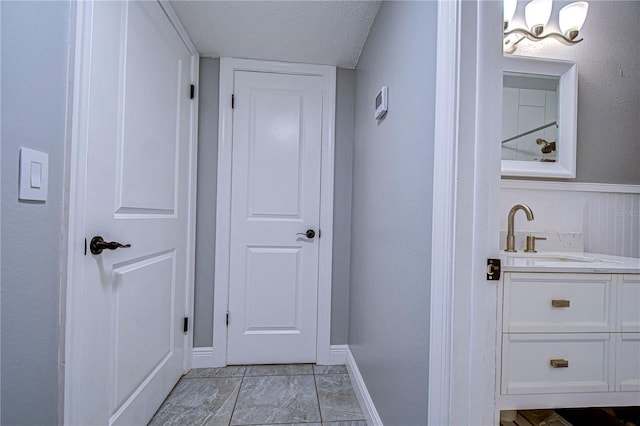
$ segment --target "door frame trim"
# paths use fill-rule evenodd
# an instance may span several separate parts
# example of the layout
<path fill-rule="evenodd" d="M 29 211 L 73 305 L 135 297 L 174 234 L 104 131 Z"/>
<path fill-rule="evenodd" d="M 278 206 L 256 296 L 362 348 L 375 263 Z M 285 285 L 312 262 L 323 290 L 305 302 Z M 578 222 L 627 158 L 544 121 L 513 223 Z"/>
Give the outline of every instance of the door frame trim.
<path fill-rule="evenodd" d="M 442 107 L 436 113 L 436 132 L 434 174 L 434 200 L 442 200 L 433 205 L 430 334 L 428 424 L 496 424 L 495 399 L 497 287 L 495 283 L 486 281 L 484 274 L 486 258 L 498 256 L 500 172 L 501 87 L 502 59 L 500 36 L 501 3 L 482 1 L 477 2 L 439 0 L 438 5 L 438 36 L 436 104 Z"/>
<path fill-rule="evenodd" d="M 68 197 L 65 203 L 67 222 L 63 231 L 63 243 L 66 253 L 66 261 L 62 266 L 60 321 L 61 338 L 59 356 L 59 387 L 61 391 L 58 400 L 59 424 L 74 424 L 72 416 L 73 393 L 83 392 L 71 367 L 75 365 L 77 353 L 82 348 L 78 347 L 79 330 L 76 322 L 82 288 L 85 242 L 84 228 L 86 219 L 84 209 L 87 193 L 87 166 L 86 161 L 88 142 L 88 108 L 91 62 L 91 35 L 93 24 L 93 2 L 77 2 L 74 6 L 71 29 L 72 49 L 69 62 L 72 66 L 68 68 L 70 91 L 67 112 L 69 143 L 65 163 L 65 184 L 68 188 Z M 196 96 L 191 104 L 189 142 L 189 159 L 190 175 L 187 212 L 188 231 L 186 261 L 187 266 L 185 308 L 186 315 L 193 319 L 194 274 L 195 268 L 195 232 L 198 107 L 197 89 Z M 191 54 L 190 75 L 193 84 L 199 87 L 199 54 L 168 1 L 156 0 Z M 192 328 L 184 337 L 184 359 L 183 368 L 185 372 L 191 368 Z"/>
<path fill-rule="evenodd" d="M 321 162 L 320 219 L 322 235 L 319 239 L 318 312 L 316 351 L 316 363 L 321 364 L 331 363 L 330 331 L 331 327 L 331 294 L 333 227 L 334 160 L 335 152 L 335 121 L 336 67 L 329 66 L 266 61 L 221 57 L 220 62 L 218 160 L 216 219 L 215 265 L 213 319 L 213 346 L 208 354 L 200 353 L 198 366 L 224 366 L 227 362 L 227 338 L 226 315 L 228 307 L 230 257 L 232 142 L 232 132 L 233 118 L 231 104 L 234 82 L 234 72 L 239 71 L 246 71 L 320 76 L 323 82 L 323 107 Z"/>
<path fill-rule="evenodd" d="M 435 124 L 434 158 L 440 159 L 433 164 L 433 200 L 441 200 L 433 203 L 430 311 L 430 333 L 428 404 L 428 425 L 441 425 L 450 424 L 449 417 L 451 406 L 451 362 L 452 340 L 451 331 L 452 315 L 451 311 L 453 282 L 455 223 L 453 219 L 456 207 L 455 198 L 456 156 L 458 116 L 459 60 L 459 44 L 460 6 L 457 1 L 438 1 L 437 49 L 436 58 L 436 102 Z"/>

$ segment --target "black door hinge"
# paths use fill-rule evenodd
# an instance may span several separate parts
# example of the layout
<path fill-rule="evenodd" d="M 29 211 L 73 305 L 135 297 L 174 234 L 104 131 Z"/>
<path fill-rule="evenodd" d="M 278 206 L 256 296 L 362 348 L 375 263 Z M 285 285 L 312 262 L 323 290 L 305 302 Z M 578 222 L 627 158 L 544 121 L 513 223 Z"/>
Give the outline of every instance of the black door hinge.
<path fill-rule="evenodd" d="M 487 259 L 487 271 L 486 269 L 487 276 L 486 280 L 498 280 L 500 279 L 501 269 L 501 264 L 500 259 Z"/>
<path fill-rule="evenodd" d="M 229 323 L 229 313 L 227 310 L 226 315 L 226 324 L 228 327 Z"/>
<path fill-rule="evenodd" d="M 233 110 L 234 108 L 235 103 L 234 94 L 232 94 L 231 101 L 231 106 Z"/>
<path fill-rule="evenodd" d="M 184 317 L 183 328 L 183 332 L 186 333 L 188 332 L 188 317 Z"/>
<path fill-rule="evenodd" d="M 195 95 L 195 85 L 191 84 L 190 87 L 190 99 L 194 99 Z"/>

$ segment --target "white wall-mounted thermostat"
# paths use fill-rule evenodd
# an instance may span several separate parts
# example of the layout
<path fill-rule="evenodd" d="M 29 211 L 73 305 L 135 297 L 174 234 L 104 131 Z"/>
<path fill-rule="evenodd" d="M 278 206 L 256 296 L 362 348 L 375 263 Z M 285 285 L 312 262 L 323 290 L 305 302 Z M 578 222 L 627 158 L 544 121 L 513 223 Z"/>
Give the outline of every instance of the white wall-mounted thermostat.
<path fill-rule="evenodd" d="M 376 97 L 375 104 L 376 108 L 375 111 L 375 119 L 380 119 L 387 113 L 388 107 L 388 91 L 387 86 L 383 86 L 378 93 Z"/>

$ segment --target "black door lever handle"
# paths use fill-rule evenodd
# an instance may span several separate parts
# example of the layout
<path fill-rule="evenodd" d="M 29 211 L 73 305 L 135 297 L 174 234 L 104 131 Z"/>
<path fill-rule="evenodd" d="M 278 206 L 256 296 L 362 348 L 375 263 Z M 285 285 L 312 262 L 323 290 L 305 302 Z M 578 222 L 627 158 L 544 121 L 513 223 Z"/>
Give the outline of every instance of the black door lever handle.
<path fill-rule="evenodd" d="M 316 234 L 314 230 L 312 229 L 308 229 L 306 232 L 302 233 L 298 233 L 295 235 L 303 235 L 307 237 L 305 238 L 312 239 L 314 238 Z"/>
<path fill-rule="evenodd" d="M 101 254 L 104 249 L 114 250 L 118 248 L 127 248 L 131 247 L 131 244 L 122 244 L 118 242 L 112 241 L 114 242 L 107 242 L 100 236 L 95 236 L 91 239 L 90 246 L 90 250 L 92 254 L 96 255 Z"/>

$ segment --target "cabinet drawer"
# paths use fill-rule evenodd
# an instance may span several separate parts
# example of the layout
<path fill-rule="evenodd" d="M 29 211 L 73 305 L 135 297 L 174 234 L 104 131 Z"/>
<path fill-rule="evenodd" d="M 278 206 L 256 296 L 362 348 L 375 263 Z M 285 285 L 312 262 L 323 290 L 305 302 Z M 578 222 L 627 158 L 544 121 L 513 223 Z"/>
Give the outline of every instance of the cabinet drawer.
<path fill-rule="evenodd" d="M 621 325 L 618 331 L 634 333 L 640 333 L 640 309 L 638 308 L 640 301 L 640 275 L 628 274 L 621 276 L 622 280 L 621 281 L 620 300 L 619 307 L 620 311 Z"/>
<path fill-rule="evenodd" d="M 613 327 L 610 315 L 610 302 L 612 287 L 612 276 L 607 274 L 537 274 L 513 273 L 505 275 L 503 322 L 503 333 L 540 333 L 607 332 L 612 331 Z"/>
<path fill-rule="evenodd" d="M 618 344 L 616 368 L 616 391 L 640 391 L 640 333 L 620 333 L 615 336 L 618 340 Z"/>
<path fill-rule="evenodd" d="M 604 392 L 613 390 L 610 378 L 610 335 L 605 333 L 587 334 L 515 334 L 503 335 L 501 394 L 527 394 L 589 392 Z M 551 365 L 554 359 L 555 368 Z"/>

